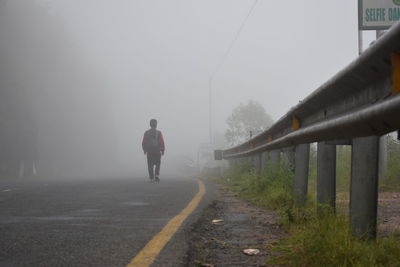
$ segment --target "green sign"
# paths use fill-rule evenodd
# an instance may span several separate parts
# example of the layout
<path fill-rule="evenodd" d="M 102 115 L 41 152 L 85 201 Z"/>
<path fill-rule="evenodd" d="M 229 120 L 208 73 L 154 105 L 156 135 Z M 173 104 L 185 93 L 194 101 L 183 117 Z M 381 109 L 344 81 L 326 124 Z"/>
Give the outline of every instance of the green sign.
<path fill-rule="evenodd" d="M 381 1 L 373 0 L 359 0 L 359 30 L 382 30 L 387 29 L 400 20 L 400 0 L 379 0 Z"/>

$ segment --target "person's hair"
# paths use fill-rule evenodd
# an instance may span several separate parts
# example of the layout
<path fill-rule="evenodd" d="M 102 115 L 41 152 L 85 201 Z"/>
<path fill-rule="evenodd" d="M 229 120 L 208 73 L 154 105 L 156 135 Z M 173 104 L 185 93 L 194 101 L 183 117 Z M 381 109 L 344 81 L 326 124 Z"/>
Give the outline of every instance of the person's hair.
<path fill-rule="evenodd" d="M 156 128 L 157 126 L 157 120 L 156 119 L 152 119 L 151 118 L 150 123 L 151 128 Z"/>

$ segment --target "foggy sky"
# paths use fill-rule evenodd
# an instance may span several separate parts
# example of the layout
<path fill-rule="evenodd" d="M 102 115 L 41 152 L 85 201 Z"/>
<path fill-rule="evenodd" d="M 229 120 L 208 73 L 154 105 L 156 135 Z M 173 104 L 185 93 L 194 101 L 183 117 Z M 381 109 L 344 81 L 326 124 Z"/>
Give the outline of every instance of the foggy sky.
<path fill-rule="evenodd" d="M 208 141 L 209 80 L 219 64 L 253 2 L 241 0 L 134 0 L 39 0 L 39 6 L 59 23 L 62 40 L 85 63 L 88 74 L 99 86 L 106 101 L 104 107 L 111 118 L 108 123 L 110 130 L 110 142 L 115 146 L 114 159 L 121 168 L 131 168 L 145 163 L 141 148 L 142 137 L 150 119 L 155 117 L 159 122 L 159 128 L 164 134 L 167 149 L 165 162 L 179 155 L 188 155 L 194 158 L 200 143 Z M 340 0 L 332 1 L 271 1 L 259 0 L 228 57 L 215 74 L 212 85 L 212 106 L 213 130 L 222 134 L 226 128 L 225 121 L 234 107 L 251 99 L 260 102 L 271 116 L 276 120 L 328 79 L 356 58 L 358 52 L 357 29 L 357 1 Z"/>

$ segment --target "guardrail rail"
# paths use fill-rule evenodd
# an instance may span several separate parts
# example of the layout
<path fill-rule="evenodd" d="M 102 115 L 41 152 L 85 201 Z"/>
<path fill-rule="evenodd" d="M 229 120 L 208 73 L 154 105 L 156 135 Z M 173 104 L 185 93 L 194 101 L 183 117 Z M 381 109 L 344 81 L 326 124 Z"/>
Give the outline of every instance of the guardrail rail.
<path fill-rule="evenodd" d="M 307 192 L 309 149 L 309 143 L 318 142 L 317 191 L 317 202 L 335 207 L 335 172 L 336 144 L 352 144 L 352 178 L 350 192 L 351 196 L 350 207 L 350 221 L 353 232 L 357 235 L 375 239 L 376 233 L 378 172 L 379 164 L 379 136 L 395 131 L 400 129 L 400 23 L 394 26 L 345 68 L 317 89 L 289 111 L 266 131 L 239 145 L 222 151 L 222 158 L 229 160 L 234 164 L 239 159 L 245 159 L 252 158 L 255 167 L 260 171 L 268 166 L 268 162 L 278 162 L 280 158 L 280 152 L 283 148 L 293 165 L 295 174 L 294 191 L 301 201 L 305 200 Z"/>

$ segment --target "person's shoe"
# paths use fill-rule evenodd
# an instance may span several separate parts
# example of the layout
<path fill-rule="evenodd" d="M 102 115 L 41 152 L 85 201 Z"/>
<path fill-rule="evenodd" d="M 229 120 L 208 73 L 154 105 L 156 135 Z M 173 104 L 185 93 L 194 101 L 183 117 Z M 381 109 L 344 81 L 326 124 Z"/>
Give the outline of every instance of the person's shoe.
<path fill-rule="evenodd" d="M 153 177 L 149 177 L 151 183 L 153 183 L 155 180 Z"/>
<path fill-rule="evenodd" d="M 155 182 L 158 183 L 160 182 L 159 176 L 155 176 Z"/>

